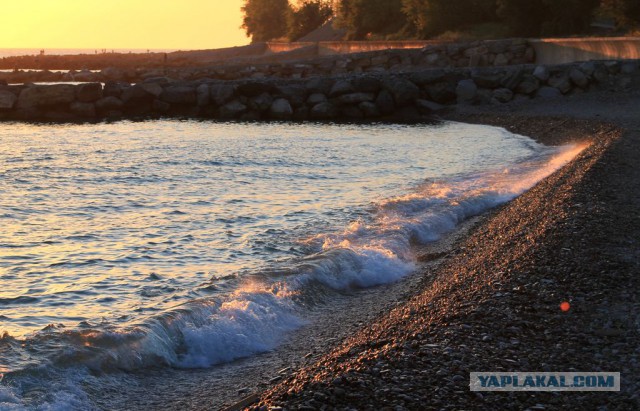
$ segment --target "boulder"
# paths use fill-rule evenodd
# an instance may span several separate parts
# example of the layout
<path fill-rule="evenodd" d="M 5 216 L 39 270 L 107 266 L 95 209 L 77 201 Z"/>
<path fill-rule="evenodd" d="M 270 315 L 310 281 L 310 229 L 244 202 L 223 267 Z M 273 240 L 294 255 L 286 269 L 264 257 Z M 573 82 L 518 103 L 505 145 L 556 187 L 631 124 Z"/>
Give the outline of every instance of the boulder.
<path fill-rule="evenodd" d="M 195 88 L 191 86 L 167 86 L 164 90 L 160 96 L 160 100 L 164 101 L 171 104 L 188 105 L 195 105 L 197 101 L 196 92 Z"/>
<path fill-rule="evenodd" d="M 380 90 L 381 86 L 380 80 L 374 77 L 368 76 L 364 76 L 360 77 L 352 78 L 352 84 L 356 92 L 369 93 L 376 93 Z"/>
<path fill-rule="evenodd" d="M 234 100 L 220 107 L 220 111 L 219 114 L 222 119 L 233 119 L 247 111 L 247 106 L 238 101 L 239 100 Z"/>
<path fill-rule="evenodd" d="M 310 80 L 305 84 L 305 88 L 311 93 L 321 93 L 327 95 L 329 94 L 334 84 L 334 80 L 324 77 L 317 77 Z"/>
<path fill-rule="evenodd" d="M 505 66 L 509 64 L 510 60 L 507 56 L 506 53 L 500 53 L 496 55 L 496 56 L 493 63 L 494 66 Z"/>
<path fill-rule="evenodd" d="M 512 100 L 514 94 L 510 89 L 506 88 L 499 88 L 492 91 L 493 98 L 502 103 L 504 103 L 508 102 Z"/>
<path fill-rule="evenodd" d="M 154 112 L 162 113 L 162 114 L 166 113 L 170 110 L 171 106 L 170 103 L 165 102 L 158 99 L 157 99 L 152 102 L 152 106 L 151 107 Z"/>
<path fill-rule="evenodd" d="M 76 98 L 79 102 L 90 103 L 94 102 L 102 98 L 103 94 L 102 85 L 99 83 L 87 83 L 76 86 Z"/>
<path fill-rule="evenodd" d="M 445 71 L 441 69 L 432 69 L 419 72 L 411 73 L 409 76 L 409 80 L 418 86 L 422 87 L 439 82 L 443 81 L 445 77 Z"/>
<path fill-rule="evenodd" d="M 572 83 L 581 88 L 585 88 L 589 85 L 589 81 L 585 73 L 580 70 L 576 68 L 574 68 L 570 70 L 569 75 L 569 79 L 570 77 Z"/>
<path fill-rule="evenodd" d="M 270 108 L 274 100 L 272 96 L 268 93 L 264 93 L 252 98 L 248 102 L 248 107 L 252 110 L 259 112 L 264 112 Z"/>
<path fill-rule="evenodd" d="M 375 99 L 375 93 L 367 93 L 360 92 L 347 94 L 342 95 L 336 99 L 337 103 L 343 105 L 353 105 L 368 101 L 370 102 Z"/>
<path fill-rule="evenodd" d="M 308 97 L 307 102 L 310 106 L 313 106 L 317 104 L 323 103 L 327 101 L 327 97 L 324 94 L 320 93 L 313 93 Z"/>
<path fill-rule="evenodd" d="M 81 82 L 93 82 L 99 79 L 97 74 L 85 69 L 79 72 L 74 74 L 73 77 L 74 81 Z"/>
<path fill-rule="evenodd" d="M 562 96 L 562 93 L 557 88 L 548 86 L 544 86 L 539 89 L 538 89 L 536 93 L 536 97 L 547 99 L 550 98 L 554 98 Z"/>
<path fill-rule="evenodd" d="M 383 115 L 389 115 L 395 111 L 395 105 L 393 97 L 390 92 L 386 90 L 382 90 L 378 95 L 375 101 L 375 103 L 379 111 Z"/>
<path fill-rule="evenodd" d="M 94 118 L 96 115 L 96 108 L 94 103 L 77 101 L 70 104 L 70 110 L 74 115 L 85 118 Z"/>
<path fill-rule="evenodd" d="M 625 63 L 621 65 L 620 72 L 623 74 L 631 74 L 635 73 L 638 69 L 638 63 L 634 62 L 625 62 Z"/>
<path fill-rule="evenodd" d="M 439 111 L 445 108 L 446 107 L 442 105 L 431 101 L 422 99 L 418 99 L 417 101 L 416 99 L 416 106 L 422 113 L 426 113 L 426 114 Z"/>
<path fill-rule="evenodd" d="M 239 94 L 249 97 L 255 97 L 260 95 L 264 93 L 272 93 L 277 91 L 273 84 L 263 82 L 253 81 L 242 84 L 237 87 L 237 90 Z"/>
<path fill-rule="evenodd" d="M 134 103 L 152 102 L 156 97 L 156 96 L 148 91 L 142 84 L 136 84 L 123 90 L 120 98 L 125 104 Z"/>
<path fill-rule="evenodd" d="M 486 88 L 490 88 L 492 89 L 500 86 L 503 75 L 498 69 L 492 69 L 492 71 L 487 71 L 483 70 L 481 71 L 476 69 L 471 72 L 471 77 L 478 87 Z"/>
<path fill-rule="evenodd" d="M 572 89 L 571 83 L 568 77 L 562 73 L 551 77 L 550 77 L 548 81 L 548 85 L 557 89 L 563 94 L 567 93 Z"/>
<path fill-rule="evenodd" d="M 420 97 L 420 90 L 418 86 L 406 79 L 399 77 L 393 77 L 383 81 L 383 88 L 390 93 L 397 107 L 408 105 L 414 103 L 415 100 Z"/>
<path fill-rule="evenodd" d="M 473 101 L 476 96 L 477 96 L 478 88 L 474 81 L 470 79 L 465 79 L 467 80 L 462 80 L 458 82 L 456 89 L 456 96 L 459 103 L 469 102 Z"/>
<path fill-rule="evenodd" d="M 210 86 L 210 98 L 211 102 L 217 106 L 223 105 L 231 100 L 235 93 L 235 88 L 233 85 L 225 84 L 214 84 Z"/>
<path fill-rule="evenodd" d="M 537 78 L 539 80 L 543 82 L 545 82 L 549 79 L 550 75 L 549 69 L 545 66 L 540 65 L 535 68 L 533 72 L 533 76 Z"/>
<path fill-rule="evenodd" d="M 210 101 L 210 93 L 209 86 L 206 84 L 200 84 L 196 89 L 196 98 L 197 104 L 199 107 L 203 107 L 208 105 Z"/>
<path fill-rule="evenodd" d="M 364 115 L 362 111 L 356 106 L 346 106 L 341 109 L 341 113 L 343 117 L 351 119 L 360 119 L 364 118 Z"/>
<path fill-rule="evenodd" d="M 107 97 L 111 96 L 120 98 L 124 89 L 129 88 L 131 84 L 111 81 L 107 81 L 104 86 L 103 91 L 103 97 Z"/>
<path fill-rule="evenodd" d="M 350 81 L 344 80 L 339 80 L 334 84 L 329 93 L 329 97 L 336 97 L 345 94 L 349 93 L 353 93 L 355 90 L 353 86 Z"/>
<path fill-rule="evenodd" d="M 588 76 L 592 76 L 596 70 L 596 66 L 595 62 L 591 61 L 586 61 L 588 62 L 584 62 L 579 65 L 579 69 L 585 74 Z"/>
<path fill-rule="evenodd" d="M 375 103 L 367 101 L 366 101 L 359 104 L 358 107 L 362 113 L 364 117 L 369 118 L 375 118 L 380 116 L 380 111 Z"/>
<path fill-rule="evenodd" d="M 66 84 L 55 84 L 57 85 L 38 86 L 34 86 L 23 89 L 18 98 L 17 103 L 17 108 L 24 108 L 48 106 L 68 104 L 75 100 L 75 86 Z"/>
<path fill-rule="evenodd" d="M 293 109 L 289 101 L 283 98 L 279 98 L 274 100 L 270 107 L 269 112 L 270 117 L 275 119 L 282 120 L 290 119 L 294 113 Z"/>
<path fill-rule="evenodd" d="M 13 108 L 17 100 L 17 96 L 13 93 L 9 91 L 5 90 L 0 90 L 0 110 L 9 110 Z"/>
<path fill-rule="evenodd" d="M 501 86 L 502 86 L 511 90 L 515 90 L 520 83 L 524 75 L 524 70 L 521 68 L 516 68 L 508 71 L 504 76 L 501 81 Z"/>
<path fill-rule="evenodd" d="M 428 93 L 431 100 L 440 104 L 447 104 L 451 103 L 455 101 L 457 96 L 454 88 L 447 82 L 441 82 L 432 85 L 427 88 Z"/>
<path fill-rule="evenodd" d="M 288 85 L 284 86 L 278 86 L 277 91 L 278 97 L 287 99 L 292 107 L 299 107 L 303 105 L 305 101 L 307 92 L 304 86 L 300 85 Z"/>
<path fill-rule="evenodd" d="M 121 110 L 124 104 L 119 98 L 112 96 L 107 96 L 95 102 L 96 109 L 100 112 L 104 112 L 116 110 Z"/>
<path fill-rule="evenodd" d="M 324 102 L 326 103 L 321 103 L 316 105 L 311 109 L 310 113 L 310 117 L 315 120 L 329 120 L 335 118 L 339 113 L 336 107 L 332 104 L 328 102 Z"/>
<path fill-rule="evenodd" d="M 540 86 L 538 78 L 528 74 L 523 76 L 523 79 L 517 87 L 516 90 L 519 93 L 529 95 L 534 93 Z"/>
<path fill-rule="evenodd" d="M 146 82 L 144 83 L 140 83 L 139 86 L 148 93 L 152 95 L 156 98 L 157 98 L 162 94 L 164 90 L 162 85 L 158 82 Z"/>

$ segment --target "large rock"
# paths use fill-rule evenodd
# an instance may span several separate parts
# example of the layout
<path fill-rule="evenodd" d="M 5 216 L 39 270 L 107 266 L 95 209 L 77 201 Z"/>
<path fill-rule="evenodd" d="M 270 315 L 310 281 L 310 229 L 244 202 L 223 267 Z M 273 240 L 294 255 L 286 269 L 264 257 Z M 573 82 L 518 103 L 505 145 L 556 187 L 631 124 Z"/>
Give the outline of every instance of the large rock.
<path fill-rule="evenodd" d="M 321 103 L 316 105 L 311 109 L 310 113 L 310 117 L 315 120 L 327 120 L 334 119 L 339 113 L 338 109 L 332 104 L 328 102 L 324 102 L 326 103 Z"/>
<path fill-rule="evenodd" d="M 416 99 L 416 107 L 423 113 L 428 114 L 430 113 L 439 111 L 445 108 L 446 107 L 442 105 L 431 101 L 422 99 L 418 99 L 417 101 Z"/>
<path fill-rule="evenodd" d="M 84 83 L 86 84 L 81 84 L 76 87 L 76 99 L 80 102 L 89 103 L 94 102 L 98 100 L 103 97 L 103 91 L 101 83 Z"/>
<path fill-rule="evenodd" d="M 380 116 L 380 111 L 375 103 L 366 101 L 359 104 L 358 107 L 363 114 L 364 117 L 369 118 L 375 118 Z"/>
<path fill-rule="evenodd" d="M 533 94 L 540 86 L 538 78 L 532 75 L 527 74 L 524 75 L 522 80 L 516 89 L 518 93 L 529 95 Z"/>
<path fill-rule="evenodd" d="M 278 86 L 277 89 L 278 97 L 284 98 L 289 101 L 290 105 L 295 108 L 303 105 L 305 101 L 307 94 L 306 88 L 301 85 L 287 85 L 285 86 Z"/>
<path fill-rule="evenodd" d="M 156 98 L 160 97 L 164 90 L 162 85 L 158 82 L 143 82 L 145 83 L 140 83 L 139 86 L 148 93 L 152 95 Z"/>
<path fill-rule="evenodd" d="M 155 95 L 148 91 L 146 87 L 141 84 L 137 84 L 123 90 L 120 99 L 126 104 L 132 103 L 133 104 L 146 102 L 151 103 L 156 97 Z"/>
<path fill-rule="evenodd" d="M 383 115 L 387 115 L 392 114 L 395 110 L 395 103 L 393 97 L 390 92 L 386 90 L 382 90 L 378 95 L 375 101 L 375 103 L 379 111 Z"/>
<path fill-rule="evenodd" d="M 411 73 L 409 76 L 410 81 L 419 86 L 422 87 L 435 83 L 443 81 L 445 77 L 445 71 L 441 69 L 432 69 L 419 72 Z"/>
<path fill-rule="evenodd" d="M 359 93 L 354 93 L 346 94 L 342 95 L 335 100 L 342 105 L 353 105 L 368 101 L 370 102 L 374 100 L 376 94 L 372 93 L 357 92 Z"/>
<path fill-rule="evenodd" d="M 585 88 L 589 85 L 589 81 L 585 73 L 580 70 L 576 68 L 574 68 L 570 70 L 569 75 L 569 79 L 570 77 L 572 83 L 581 88 Z"/>
<path fill-rule="evenodd" d="M 160 100 L 164 101 L 171 104 L 186 105 L 195 105 L 197 101 L 196 92 L 195 88 L 191 86 L 170 86 L 165 88 L 163 92 L 160 96 Z"/>
<path fill-rule="evenodd" d="M 87 118 L 92 118 L 96 116 L 96 109 L 94 104 L 89 102 L 83 102 L 77 101 L 70 104 L 70 111 L 74 114 L 80 117 Z"/>
<path fill-rule="evenodd" d="M 126 83 L 111 81 L 107 81 L 104 86 L 103 91 L 103 97 L 107 97 L 111 96 L 120 98 L 122 94 L 125 89 L 130 87 L 130 84 Z"/>
<path fill-rule="evenodd" d="M 563 94 L 567 93 L 572 89 L 571 83 L 568 77 L 562 73 L 551 77 L 550 77 L 548 81 L 548 85 L 557 89 Z"/>
<path fill-rule="evenodd" d="M 197 104 L 199 107 L 203 107 L 208 105 L 210 101 L 210 93 L 209 86 L 206 84 L 200 84 L 196 89 L 196 96 Z"/>
<path fill-rule="evenodd" d="M 383 86 L 392 96 L 396 106 L 400 107 L 414 103 L 416 99 L 420 97 L 420 91 L 419 87 L 410 81 L 400 77 L 393 77 L 383 81 Z"/>
<path fill-rule="evenodd" d="M 274 85 L 264 82 L 253 81 L 242 84 L 238 86 L 237 91 L 242 95 L 249 97 L 255 97 L 260 95 L 264 93 L 272 93 L 277 91 Z"/>
<path fill-rule="evenodd" d="M 305 84 L 305 88 L 311 93 L 321 93 L 327 95 L 329 94 L 334 84 L 334 80 L 324 77 L 317 77 L 310 80 Z"/>
<path fill-rule="evenodd" d="M 263 93 L 259 95 L 248 100 L 248 104 L 249 108 L 256 111 L 261 112 L 265 111 L 270 108 L 274 100 L 272 96 L 268 93 Z"/>
<path fill-rule="evenodd" d="M 233 85 L 225 84 L 214 84 L 210 86 L 210 96 L 211 102 L 217 106 L 223 105 L 231 100 L 235 93 L 235 88 Z"/>
<path fill-rule="evenodd" d="M 493 88 L 500 86 L 503 75 L 501 71 L 472 70 L 471 77 L 478 87 L 494 89 Z"/>
<path fill-rule="evenodd" d="M 116 110 L 121 110 L 125 104 L 118 98 L 113 96 L 107 96 L 95 102 L 96 109 L 100 112 L 106 112 Z"/>
<path fill-rule="evenodd" d="M 275 119 L 282 120 L 290 119 L 293 115 L 294 111 L 289 101 L 283 98 L 279 98 L 274 100 L 270 108 L 269 113 L 270 117 Z"/>
<path fill-rule="evenodd" d="M 374 77 L 368 76 L 364 76 L 360 77 L 352 78 L 352 84 L 356 92 L 369 93 L 376 93 L 380 90 L 381 86 L 380 80 Z"/>
<path fill-rule="evenodd" d="M 220 107 L 220 117 L 223 119 L 232 119 L 236 118 L 247 111 L 247 106 L 238 101 L 239 100 L 234 100 Z"/>
<path fill-rule="evenodd" d="M 75 100 L 75 86 L 64 84 L 56 84 L 58 85 L 34 86 L 23 89 L 18 98 L 17 105 L 18 108 L 28 108 L 59 105 L 69 104 Z"/>
<path fill-rule="evenodd" d="M 562 93 L 558 89 L 554 87 L 544 86 L 539 89 L 536 93 L 536 97 L 542 98 L 545 99 L 556 98 L 562 96 Z"/>
<path fill-rule="evenodd" d="M 336 97 L 345 94 L 349 93 L 353 93 L 355 90 L 353 86 L 350 81 L 344 80 L 339 80 L 334 84 L 329 93 L 329 97 Z"/>
<path fill-rule="evenodd" d="M 493 89 L 492 95 L 496 100 L 502 103 L 510 102 L 513 98 L 514 93 L 509 89 L 507 88 L 499 88 L 494 90 Z"/>
<path fill-rule="evenodd" d="M 534 77 L 543 82 L 545 82 L 549 79 L 550 75 L 549 69 L 545 66 L 539 65 L 534 69 L 533 74 Z"/>
<path fill-rule="evenodd" d="M 322 103 L 327 102 L 327 98 L 324 94 L 320 93 L 313 93 L 308 97 L 307 102 L 310 106 L 314 106 L 314 105 Z"/>
<path fill-rule="evenodd" d="M 457 101 L 460 103 L 470 102 L 474 100 L 477 95 L 478 88 L 474 81 L 469 79 L 459 81 L 456 90 Z"/>
<path fill-rule="evenodd" d="M 0 110 L 8 110 L 12 109 L 15 104 L 17 100 L 17 96 L 13 93 L 9 91 L 5 90 L 0 90 Z"/>
<path fill-rule="evenodd" d="M 427 89 L 430 99 L 440 104 L 447 104 L 451 103 L 455 101 L 457 96 L 454 88 L 447 82 L 440 82 L 427 87 Z"/>

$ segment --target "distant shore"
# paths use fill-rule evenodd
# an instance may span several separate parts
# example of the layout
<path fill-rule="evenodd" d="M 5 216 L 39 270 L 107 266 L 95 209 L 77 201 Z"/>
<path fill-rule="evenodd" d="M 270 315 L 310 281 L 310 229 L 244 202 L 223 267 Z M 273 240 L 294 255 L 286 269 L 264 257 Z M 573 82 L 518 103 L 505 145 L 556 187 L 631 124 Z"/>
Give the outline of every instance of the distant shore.
<path fill-rule="evenodd" d="M 549 103 L 530 102 L 499 108 L 458 107 L 443 118 L 503 126 L 549 144 L 588 140 L 592 145 L 570 164 L 512 202 L 491 213 L 467 238 L 460 240 L 448 254 L 434 281 L 425 280 L 415 296 L 368 324 L 311 365 L 300 368 L 293 375 L 260 396 L 254 410 L 278 405 L 286 409 L 316 409 L 353 407 L 359 409 L 601 409 L 637 409 L 640 405 L 640 364 L 635 356 L 639 334 L 640 308 L 639 247 L 640 171 L 637 166 L 640 150 L 640 83 L 636 82 L 627 93 L 604 91 Z M 470 371 L 575 371 L 618 371 L 622 373 L 622 393 L 471 393 L 468 388 Z M 571 310 L 565 314 L 558 307 L 563 300 L 571 302 Z"/>

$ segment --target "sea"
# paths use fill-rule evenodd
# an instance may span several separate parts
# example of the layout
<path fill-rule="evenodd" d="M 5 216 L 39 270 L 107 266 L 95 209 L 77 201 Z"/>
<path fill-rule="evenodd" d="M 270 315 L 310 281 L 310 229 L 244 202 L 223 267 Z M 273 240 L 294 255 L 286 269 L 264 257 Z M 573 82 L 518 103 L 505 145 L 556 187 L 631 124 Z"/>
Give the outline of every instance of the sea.
<path fill-rule="evenodd" d="M 111 49 L 79 49 L 69 48 L 71 49 L 55 48 L 50 49 L 44 48 L 0 48 L 0 58 L 19 56 L 36 56 L 44 52 L 45 55 L 69 55 L 90 54 L 113 53 L 163 53 L 177 51 L 174 49 Z"/>
<path fill-rule="evenodd" d="M 499 128 L 450 122 L 436 125 L 372 125 L 220 123 L 199 121 L 164 120 L 68 125 L 2 123 L 0 133 L 0 410 L 63 410 L 96 408 L 92 396 L 108 380 L 151 368 L 177 373 L 191 369 L 210 369 L 240 358 L 250 359 L 278 347 L 284 338 L 306 326 L 306 313 L 315 306 L 330 305 L 335 296 L 375 287 L 384 294 L 385 287 L 416 273 L 415 246 L 437 241 L 468 219 L 515 198 L 571 160 L 583 147 L 573 145 L 549 147 Z"/>

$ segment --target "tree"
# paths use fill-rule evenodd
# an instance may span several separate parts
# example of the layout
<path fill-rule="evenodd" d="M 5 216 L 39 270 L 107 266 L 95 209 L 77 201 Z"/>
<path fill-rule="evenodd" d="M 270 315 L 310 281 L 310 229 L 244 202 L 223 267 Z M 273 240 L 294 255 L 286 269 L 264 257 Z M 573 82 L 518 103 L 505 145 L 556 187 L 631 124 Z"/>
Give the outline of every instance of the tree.
<path fill-rule="evenodd" d="M 291 41 L 295 41 L 323 25 L 332 17 L 333 13 L 332 6 L 325 1 L 319 0 L 299 0 L 298 6 L 290 9 L 287 15 L 287 27 L 288 29 L 287 36 Z"/>
<path fill-rule="evenodd" d="M 640 1 L 636 0 L 601 0 L 601 11 L 607 15 L 615 19 L 618 28 L 630 28 L 634 26 L 640 25 Z"/>
<path fill-rule="evenodd" d="M 547 14 L 546 10 L 546 6 L 542 0 L 497 0 L 497 11 L 498 15 L 510 29 L 511 33 L 518 36 L 539 36 Z"/>
<path fill-rule="evenodd" d="M 244 14 L 242 28 L 245 29 L 247 36 L 252 38 L 252 42 L 258 42 L 267 41 L 282 37 L 287 34 L 287 16 L 290 8 L 288 0 L 245 0 L 245 4 L 241 9 Z"/>
<path fill-rule="evenodd" d="M 585 33 L 589 28 L 596 8 L 599 4 L 599 0 L 543 0 L 546 6 L 547 15 L 542 26 L 541 35 L 545 36 L 554 35 L 563 35 Z"/>
<path fill-rule="evenodd" d="M 338 0 L 336 9 L 338 20 L 338 26 L 347 30 L 347 38 L 351 40 L 361 40 L 366 38 L 371 35 L 375 35 L 384 36 L 395 33 L 402 29 L 406 23 L 406 17 L 402 11 L 402 0 Z"/>
<path fill-rule="evenodd" d="M 406 15 L 417 36 L 421 38 L 428 38 L 446 31 L 462 29 L 475 24 L 492 22 L 496 20 L 496 0 L 403 0 L 403 11 Z"/>

